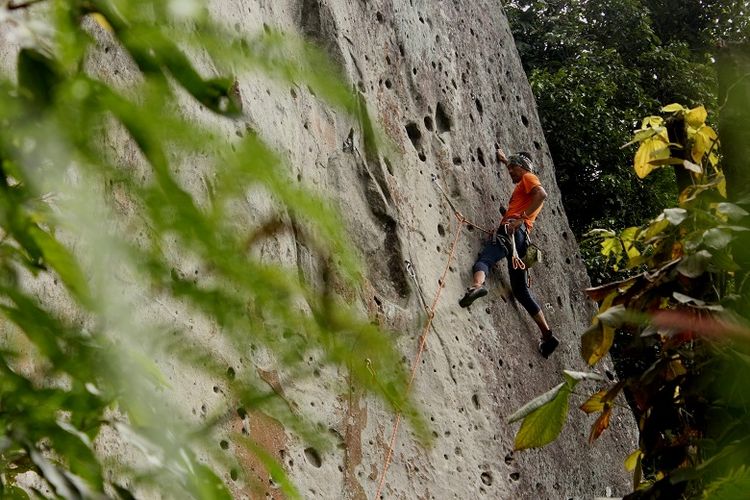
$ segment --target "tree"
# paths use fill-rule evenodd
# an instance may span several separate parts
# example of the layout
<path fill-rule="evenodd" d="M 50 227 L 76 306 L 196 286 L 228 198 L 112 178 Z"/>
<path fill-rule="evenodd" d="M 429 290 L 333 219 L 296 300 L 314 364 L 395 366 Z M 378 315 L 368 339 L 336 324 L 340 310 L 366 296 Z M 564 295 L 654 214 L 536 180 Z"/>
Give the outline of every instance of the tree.
<path fill-rule="evenodd" d="M 230 498 L 227 480 L 244 476 L 232 449 L 246 449 L 255 454 L 286 496 L 299 496 L 280 467 L 252 436 L 234 435 L 217 447 L 211 436 L 226 419 L 270 414 L 317 447 L 325 441 L 311 420 L 278 394 L 253 363 L 260 351 L 276 359 L 289 379 L 313 376 L 312 355 L 347 372 L 348 386 L 367 389 L 419 424 L 411 405 L 403 396 L 406 378 L 388 336 L 350 308 L 340 296 L 355 294 L 360 282 L 358 262 L 331 208 L 289 179 L 287 165 L 254 132 L 243 125 L 235 75 L 255 71 L 284 82 L 302 83 L 352 116 L 368 120 L 324 56 L 301 41 L 269 31 L 250 39 L 240 38 L 213 22 L 198 2 L 83 0 L 9 3 L 0 8 L 0 20 L 27 40 L 19 54 L 16 75 L 0 76 L 0 309 L 4 334 L 0 357 L 0 423 L 3 435 L 0 451 L 2 497 L 26 498 L 29 492 L 14 482 L 19 474 L 33 470 L 57 497 L 75 498 L 111 495 L 133 499 L 132 492 L 155 490 L 172 497 Z M 229 400 L 197 417 L 169 402 L 171 365 L 189 366 L 197 379 L 211 379 Z M 257 257 L 255 250 L 266 238 L 291 232 L 310 249 L 320 274 L 307 280 L 296 272 Z M 135 77 L 123 87 L 108 74 L 98 75 L 89 62 L 112 48 L 130 59 Z M 272 209 L 265 219 L 253 222 L 239 209 L 249 192 L 268 198 Z M 97 450 L 97 442 L 105 433 L 123 442 L 124 452 Z M 190 58 L 210 59 L 218 74 L 201 76 Z M 205 111 L 198 122 L 180 105 L 186 98 Z M 158 310 L 181 313 L 180 318 L 165 323 Z M 208 326 L 216 332 L 210 340 L 204 334 Z M 241 137 L 220 130 L 235 127 Z"/>

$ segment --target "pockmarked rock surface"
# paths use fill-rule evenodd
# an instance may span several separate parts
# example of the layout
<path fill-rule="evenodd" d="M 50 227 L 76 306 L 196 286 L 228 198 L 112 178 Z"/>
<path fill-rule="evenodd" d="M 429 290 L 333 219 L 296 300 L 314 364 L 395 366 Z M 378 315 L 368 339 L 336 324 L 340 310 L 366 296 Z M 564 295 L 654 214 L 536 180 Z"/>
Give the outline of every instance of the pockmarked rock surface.
<path fill-rule="evenodd" d="M 607 432 L 592 445 L 586 443 L 593 419 L 574 408 L 560 439 L 545 449 L 512 453 L 517 424 L 507 425 L 506 418 L 523 404 L 560 382 L 563 369 L 586 369 L 578 353 L 578 335 L 585 330 L 596 307 L 581 292 L 589 283 L 563 209 L 553 167 L 536 112 L 535 103 L 500 3 L 494 0 L 215 0 L 209 3 L 211 14 L 241 34 L 251 35 L 265 28 L 300 34 L 322 47 L 341 68 L 391 146 L 380 150 L 365 142 L 357 121 L 330 108 L 304 86 L 283 87 L 253 75 L 237 75 L 246 123 L 285 156 L 291 166 L 290 178 L 334 200 L 341 210 L 342 221 L 367 266 L 365 285 L 356 298 L 365 314 L 392 331 L 407 364 L 414 358 L 426 316 L 423 303 L 432 304 L 455 237 L 458 241 L 411 393 L 429 422 L 435 442 L 427 449 L 417 442 L 407 425 L 400 428 L 382 493 L 384 498 L 423 499 L 560 499 L 621 495 L 630 490 L 630 480 L 622 461 L 636 446 L 635 424 L 627 411 L 617 411 Z M 365 397 L 330 399 L 319 388 L 327 378 L 338 384 L 336 372 L 324 371 L 318 379 L 286 386 L 273 366 L 261 366 L 260 375 L 299 405 L 315 406 L 320 423 L 340 437 L 342 445 L 324 450 L 311 449 L 274 421 L 249 414 L 227 424 L 227 433 L 243 429 L 255 435 L 283 464 L 305 498 L 373 498 L 383 470 L 394 418 L 380 403 Z M 539 167 L 539 176 L 549 196 L 531 237 L 545 252 L 544 262 L 530 270 L 532 288 L 562 345 L 548 361 L 536 353 L 538 331 L 524 310 L 513 299 L 504 263 L 488 279 L 490 294 L 467 310 L 456 305 L 471 279 L 471 268 L 484 236 L 480 231 L 458 226 L 457 218 L 432 179 L 436 178 L 463 215 L 480 226 L 494 228 L 514 186 L 503 167 L 494 160 L 496 144 L 508 151 L 528 150 Z M 137 73 L 117 50 L 101 50 L 90 62 L 93 73 L 124 85 Z M 304 246 L 291 236 L 269 244 L 266 254 L 312 276 Z M 190 409 L 219 396 L 210 384 L 184 384 L 183 401 Z M 11 71 L 17 47 L 0 33 L 0 69 Z M 240 458 L 248 470 L 258 467 L 252 456 Z M 201 116 L 198 106 L 186 101 L 185 112 Z M 239 487 L 234 493 L 238 499 L 251 494 Z M 280 494 L 270 486 L 266 495 L 276 498 Z M 185 374 L 173 373 L 169 379 L 182 380 Z M 106 45 L 106 32 L 96 35 Z"/>

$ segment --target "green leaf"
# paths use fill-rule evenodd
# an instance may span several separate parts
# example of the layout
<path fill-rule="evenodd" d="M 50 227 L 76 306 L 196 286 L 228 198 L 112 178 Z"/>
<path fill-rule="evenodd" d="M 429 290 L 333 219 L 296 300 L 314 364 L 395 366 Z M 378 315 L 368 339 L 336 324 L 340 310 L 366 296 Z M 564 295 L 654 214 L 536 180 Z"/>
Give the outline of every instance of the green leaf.
<path fill-rule="evenodd" d="M 275 483 L 279 485 L 286 498 L 295 499 L 302 498 L 298 491 L 290 481 L 283 467 L 266 450 L 250 439 L 243 436 L 241 440 L 259 459 L 268 472 Z"/>
<path fill-rule="evenodd" d="M 718 250 L 726 248 L 731 242 L 733 238 L 730 232 L 717 228 L 711 228 L 703 233 L 703 242 L 707 247 Z"/>
<path fill-rule="evenodd" d="M 569 402 L 569 397 L 572 389 L 568 383 L 562 383 L 522 408 L 523 410 L 532 403 L 537 407 L 526 415 L 516 436 L 513 449 L 518 450 L 544 446 L 555 440 L 562 430 L 567 417 Z M 520 409 L 515 415 L 521 413 Z"/>
<path fill-rule="evenodd" d="M 722 271 L 733 272 L 738 271 L 740 267 L 733 257 L 729 249 L 725 248 L 726 249 L 718 249 L 713 251 L 710 261 L 710 269 L 713 271 Z"/>
<path fill-rule="evenodd" d="M 5 486 L 1 492 L 4 499 L 9 500 L 26 500 L 30 499 L 29 495 L 22 488 L 12 485 L 8 486 Z"/>
<path fill-rule="evenodd" d="M 589 372 L 584 372 L 567 370 L 563 370 L 563 374 L 571 390 L 574 389 L 578 382 L 585 380 L 604 381 L 608 380 L 606 378 L 597 373 Z"/>
<path fill-rule="evenodd" d="M 701 250 L 701 251 L 683 258 L 677 266 L 677 271 L 681 274 L 689 278 L 695 278 L 703 274 L 707 269 L 712 256 L 707 250 Z"/>
<path fill-rule="evenodd" d="M 90 303 L 90 297 L 87 282 L 83 273 L 79 267 L 77 261 L 68 250 L 53 237 L 36 226 L 31 226 L 28 231 L 30 235 L 36 243 L 42 252 L 44 261 L 54 269 L 66 285 L 76 296 L 82 303 Z"/>
<path fill-rule="evenodd" d="M 706 304 L 704 301 L 688 296 L 678 292 L 673 292 L 673 296 L 679 303 L 684 304 L 690 304 L 690 303 L 701 306 Z"/>
<path fill-rule="evenodd" d="M 198 464 L 191 460 L 189 467 L 189 473 L 187 474 L 188 484 L 188 489 L 193 493 L 195 498 L 203 500 L 232 500 L 232 497 L 222 480 L 208 467 L 202 464 Z"/>
<path fill-rule="evenodd" d="M 560 391 L 567 385 L 566 382 L 562 382 L 545 393 L 535 398 L 531 401 L 527 403 L 522 407 L 507 418 L 507 423 L 512 423 L 521 419 L 529 415 L 529 414 L 555 399 Z"/>
<path fill-rule="evenodd" d="M 597 316 L 602 323 L 603 324 L 612 328 L 619 328 L 628 318 L 628 312 L 624 305 L 620 304 L 609 308 L 605 311 Z"/>
<path fill-rule="evenodd" d="M 709 500 L 739 500 L 747 498 L 748 491 L 750 491 L 750 468 L 742 464 L 741 466 L 727 471 L 727 475 L 716 480 L 708 484 L 705 489 L 703 498 Z"/>
<path fill-rule="evenodd" d="M 735 204 L 727 202 L 722 202 L 717 205 L 717 211 L 732 220 L 739 220 L 749 215 L 747 211 Z"/>
<path fill-rule="evenodd" d="M 687 218 L 688 214 L 687 210 L 680 208 L 670 208 L 664 210 L 663 213 L 666 219 L 673 225 L 679 225 Z"/>

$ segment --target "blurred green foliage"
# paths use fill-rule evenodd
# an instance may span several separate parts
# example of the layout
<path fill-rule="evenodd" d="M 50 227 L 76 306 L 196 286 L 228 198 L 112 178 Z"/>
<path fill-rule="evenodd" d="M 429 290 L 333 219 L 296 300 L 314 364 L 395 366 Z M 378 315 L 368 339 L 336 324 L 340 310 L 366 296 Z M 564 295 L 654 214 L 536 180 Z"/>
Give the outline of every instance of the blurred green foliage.
<path fill-rule="evenodd" d="M 156 491 L 173 498 L 230 498 L 229 477 L 258 482 L 243 472 L 232 449 L 245 449 L 256 455 L 285 496 L 299 496 L 282 469 L 251 435 L 230 437 L 237 447 L 215 446 L 215 435 L 229 420 L 257 412 L 272 416 L 314 446 L 326 446 L 314 419 L 268 386 L 253 363 L 258 355 L 274 360 L 287 384 L 314 378 L 317 362 L 337 366 L 347 375 L 331 388 L 331 398 L 361 386 L 409 417 L 419 435 L 425 430 L 405 394 L 406 377 L 389 335 L 363 318 L 350 303 L 360 284 L 359 263 L 336 213 L 326 203 L 290 179 L 288 166 L 256 133 L 244 130 L 237 78 L 255 73 L 287 83 L 306 85 L 328 103 L 361 120 L 369 120 L 337 72 L 320 52 L 298 39 L 269 31 L 244 39 L 212 21 L 203 3 L 147 0 L 50 0 L 12 11 L 7 1 L 0 9 L 0 20 L 24 47 L 18 55 L 15 75 L 0 75 L 0 372 L 0 496 L 25 498 L 30 491 L 17 488 L 16 476 L 33 470 L 41 479 L 40 485 L 62 498 L 132 497 L 138 491 Z M 319 275 L 305 279 L 296 267 L 260 258 L 258 249 L 266 240 L 293 235 L 311 254 Z M 182 398 L 187 373 L 197 381 L 213 381 L 228 397 L 202 417 L 191 415 Z M 114 46 L 132 72 L 122 83 L 96 62 Z M 269 214 L 248 216 L 253 199 L 268 200 Z M 203 76 L 193 61 L 199 57 L 218 73 Z"/>

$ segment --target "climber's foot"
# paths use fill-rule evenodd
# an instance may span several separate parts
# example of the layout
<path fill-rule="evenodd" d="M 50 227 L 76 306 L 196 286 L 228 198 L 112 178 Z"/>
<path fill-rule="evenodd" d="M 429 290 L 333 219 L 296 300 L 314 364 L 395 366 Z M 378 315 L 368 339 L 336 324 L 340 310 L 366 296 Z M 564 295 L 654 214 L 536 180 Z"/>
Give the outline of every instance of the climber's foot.
<path fill-rule="evenodd" d="M 459 305 L 463 308 L 469 307 L 475 300 L 488 294 L 488 290 L 482 285 L 481 285 L 468 288 L 463 298 L 459 300 Z"/>
<path fill-rule="evenodd" d="M 550 334 L 550 336 L 546 339 L 540 339 L 539 343 L 538 348 L 539 353 L 546 359 L 555 351 L 559 344 L 559 340 L 555 336 Z"/>

